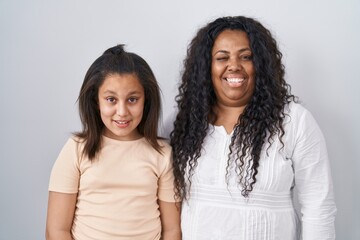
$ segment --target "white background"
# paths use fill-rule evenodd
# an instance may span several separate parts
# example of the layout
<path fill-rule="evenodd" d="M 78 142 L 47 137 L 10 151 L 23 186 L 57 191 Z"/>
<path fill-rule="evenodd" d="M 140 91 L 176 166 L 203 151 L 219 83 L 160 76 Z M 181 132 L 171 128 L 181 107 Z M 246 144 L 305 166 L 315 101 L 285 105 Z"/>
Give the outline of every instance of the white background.
<path fill-rule="evenodd" d="M 60 150 L 71 132 L 80 130 L 76 99 L 86 71 L 92 62 L 106 49 L 119 43 L 127 43 L 127 50 L 137 53 L 146 59 L 155 73 L 163 92 L 164 120 L 172 111 L 181 69 L 187 46 L 197 29 L 216 17 L 227 15 L 244 15 L 256 18 L 273 32 L 283 53 L 287 80 L 292 86 L 292 91 L 315 116 L 326 138 L 330 157 L 338 211 L 336 222 L 337 239 L 344 240 L 360 239 L 360 162 L 359 126 L 360 118 L 360 2 L 355 0 L 310 0 L 296 1 L 284 0 L 242 1 L 219 0 L 145 1 L 134 0 L 124 1 L 64 0 L 60 1 L 44 0 L 0 0 L 0 195 L 0 240 L 44 239 L 47 199 L 47 187 L 51 168 Z"/>

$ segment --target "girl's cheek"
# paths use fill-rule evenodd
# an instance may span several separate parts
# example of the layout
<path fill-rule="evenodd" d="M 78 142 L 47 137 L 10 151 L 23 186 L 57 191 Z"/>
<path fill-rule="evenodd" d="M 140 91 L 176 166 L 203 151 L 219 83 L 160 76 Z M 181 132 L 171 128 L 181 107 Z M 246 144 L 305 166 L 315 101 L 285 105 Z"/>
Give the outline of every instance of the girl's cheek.
<path fill-rule="evenodd" d="M 116 110 L 115 108 L 107 106 L 102 106 L 101 105 L 100 110 L 103 115 L 113 115 Z"/>

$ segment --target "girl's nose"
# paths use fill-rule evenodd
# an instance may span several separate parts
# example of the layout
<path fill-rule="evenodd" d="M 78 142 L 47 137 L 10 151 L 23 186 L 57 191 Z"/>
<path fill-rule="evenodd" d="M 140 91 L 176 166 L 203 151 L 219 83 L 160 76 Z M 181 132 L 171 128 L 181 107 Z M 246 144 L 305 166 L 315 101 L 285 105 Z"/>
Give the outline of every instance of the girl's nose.
<path fill-rule="evenodd" d="M 117 110 L 116 114 L 120 116 L 126 116 L 128 114 L 128 110 L 125 102 L 119 102 L 117 108 Z"/>

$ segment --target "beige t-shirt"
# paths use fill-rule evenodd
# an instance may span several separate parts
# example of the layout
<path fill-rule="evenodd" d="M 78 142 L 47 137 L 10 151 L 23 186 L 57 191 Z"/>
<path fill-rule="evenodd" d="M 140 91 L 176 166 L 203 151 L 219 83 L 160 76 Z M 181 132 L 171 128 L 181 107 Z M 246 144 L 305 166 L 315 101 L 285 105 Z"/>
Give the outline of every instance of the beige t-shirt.
<path fill-rule="evenodd" d="M 163 148 L 163 155 L 159 154 L 144 138 L 132 141 L 118 141 L 103 136 L 103 146 L 98 160 L 90 161 L 86 158 L 79 158 L 82 144 L 71 138 L 67 141 L 53 167 L 49 185 L 49 191 L 68 193 L 78 193 L 72 232 L 74 239 L 92 239 L 96 240 L 117 239 L 131 239 L 148 240 L 160 239 L 161 227 L 159 208 L 157 203 L 157 199 L 168 202 L 174 202 L 173 179 L 171 156 L 171 148 L 165 141 L 159 141 Z"/>

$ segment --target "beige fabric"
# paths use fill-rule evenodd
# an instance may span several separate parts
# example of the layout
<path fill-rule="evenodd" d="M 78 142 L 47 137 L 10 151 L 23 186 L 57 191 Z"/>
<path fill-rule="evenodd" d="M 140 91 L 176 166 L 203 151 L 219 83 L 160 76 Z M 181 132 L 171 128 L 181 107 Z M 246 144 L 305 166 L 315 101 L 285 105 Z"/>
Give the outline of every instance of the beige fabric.
<path fill-rule="evenodd" d="M 171 147 L 161 140 L 163 155 L 159 154 L 144 138 L 133 141 L 117 141 L 103 136 L 103 147 L 98 160 L 91 161 L 79 158 L 82 145 L 71 138 L 66 143 L 53 167 L 50 179 L 49 191 L 68 193 L 78 193 L 75 215 L 72 231 L 74 239 L 132 239 L 151 240 L 160 238 L 161 227 L 157 199 L 168 202 L 174 202 L 173 181 L 171 162 Z"/>

